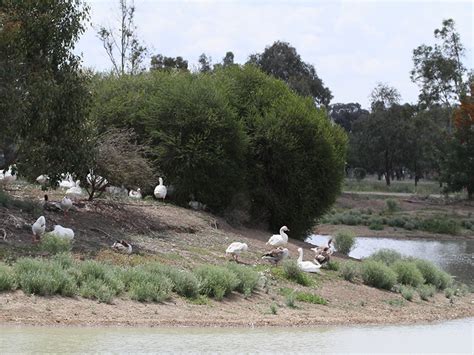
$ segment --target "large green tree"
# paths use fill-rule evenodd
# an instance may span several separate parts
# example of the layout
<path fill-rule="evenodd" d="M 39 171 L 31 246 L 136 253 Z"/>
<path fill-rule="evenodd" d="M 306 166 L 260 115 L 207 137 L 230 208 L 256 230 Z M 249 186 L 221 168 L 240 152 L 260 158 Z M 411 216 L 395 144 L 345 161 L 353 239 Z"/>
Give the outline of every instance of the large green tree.
<path fill-rule="evenodd" d="M 359 119 L 368 115 L 369 111 L 361 108 L 361 105 L 358 103 L 337 103 L 329 106 L 329 115 L 332 120 L 336 123 L 343 127 L 346 132 L 351 132 L 353 123 Z"/>
<path fill-rule="evenodd" d="M 88 17 L 88 7 L 80 0 L 31 0 L 25 1 L 5 0 L 0 3 L 0 63 L 0 107 L 5 108 L 1 115 L 2 137 L 18 146 L 18 163 L 20 172 L 28 177 L 33 178 L 42 173 L 47 173 L 53 177 L 65 171 L 74 171 L 79 173 L 84 161 L 88 144 L 86 123 L 89 95 L 86 83 L 88 77 L 80 71 L 80 58 L 72 52 L 76 42 L 85 29 L 84 24 Z"/>
<path fill-rule="evenodd" d="M 302 60 L 296 49 L 286 42 L 276 41 L 270 46 L 266 48 L 263 53 L 251 55 L 248 62 L 257 66 L 266 73 L 284 81 L 294 90 L 301 95 L 306 96 L 310 96 L 320 105 L 328 106 L 333 96 L 329 88 L 325 87 L 321 78 L 317 75 L 316 70 L 313 65 L 307 63 Z"/>

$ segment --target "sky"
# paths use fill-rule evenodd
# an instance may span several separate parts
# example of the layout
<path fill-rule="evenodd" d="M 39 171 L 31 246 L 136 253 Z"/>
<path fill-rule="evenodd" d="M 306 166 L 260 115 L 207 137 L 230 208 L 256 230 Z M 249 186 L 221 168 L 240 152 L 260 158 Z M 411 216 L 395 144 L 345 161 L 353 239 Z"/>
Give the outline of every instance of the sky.
<path fill-rule="evenodd" d="M 419 89 L 410 79 L 413 49 L 422 44 L 435 44 L 434 30 L 441 27 L 442 19 L 452 18 L 466 48 L 465 67 L 473 68 L 474 1 L 412 1 L 402 0 L 394 1 L 380 0 L 376 1 L 256 0 L 220 0 L 135 0 L 137 34 L 152 54 L 161 54 L 174 57 L 181 56 L 190 63 L 191 68 L 196 68 L 199 55 L 205 53 L 211 56 L 214 63 L 221 61 L 227 51 L 233 51 L 236 63 L 245 63 L 250 54 L 263 52 L 265 48 L 277 40 L 289 42 L 305 61 L 315 66 L 318 75 L 330 89 L 334 97 L 331 103 L 359 102 L 363 107 L 369 107 L 369 94 L 379 81 L 398 88 L 404 102 L 416 103 Z M 101 25 L 118 27 L 118 0 L 86 0 L 91 8 L 91 25 L 81 38 L 75 51 L 82 54 L 84 65 L 98 70 L 111 69 L 111 64 L 94 29 Z"/>

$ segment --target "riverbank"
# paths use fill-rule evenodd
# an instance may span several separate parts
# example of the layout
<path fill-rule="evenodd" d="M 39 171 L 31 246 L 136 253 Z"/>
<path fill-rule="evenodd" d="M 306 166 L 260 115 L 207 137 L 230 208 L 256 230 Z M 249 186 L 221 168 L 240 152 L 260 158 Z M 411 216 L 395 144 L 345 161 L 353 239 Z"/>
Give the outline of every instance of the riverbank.
<path fill-rule="evenodd" d="M 43 297 L 26 295 L 21 291 L 0 293 L 0 323 L 14 325 L 125 326 L 204 326 L 208 327 L 291 326 L 351 324 L 391 324 L 420 323 L 474 316 L 473 295 L 470 293 L 449 299 L 439 292 L 427 301 L 422 301 L 417 294 L 411 303 L 398 293 L 385 291 L 364 285 L 359 281 L 352 283 L 342 279 L 338 271 L 326 269 L 319 275 L 310 275 L 312 285 L 302 286 L 281 276 L 281 267 L 276 268 L 264 263 L 259 257 L 268 249 L 265 244 L 271 233 L 262 230 L 231 226 L 223 219 L 204 212 L 199 212 L 153 201 L 126 200 L 102 200 L 77 204 L 68 217 L 55 210 L 43 210 L 49 231 L 55 223 L 74 228 L 76 235 L 72 253 L 77 260 L 93 259 L 110 262 L 120 266 L 135 265 L 151 261 L 189 270 L 203 264 L 226 265 L 232 262 L 225 255 L 225 249 L 233 241 L 247 242 L 250 250 L 241 256 L 242 263 L 261 273 L 266 279 L 266 286 L 248 297 L 235 292 L 220 302 L 210 298 L 191 300 L 175 295 L 161 303 L 141 303 L 120 296 L 113 299 L 111 305 L 80 297 L 68 298 L 57 296 Z M 6 239 L 0 239 L 0 259 L 9 262 L 21 256 L 46 257 L 31 242 L 30 227 L 33 219 L 28 208 L 0 207 L 1 228 L 5 229 Z M 287 290 L 320 296 L 327 304 L 315 304 L 297 300 L 291 306 L 287 298 Z M 34 188 L 21 186 L 9 194 L 25 201 L 38 201 L 42 192 Z M 129 256 L 113 253 L 109 247 L 117 239 L 125 239 L 134 245 L 134 253 Z M 309 246 L 305 242 L 290 240 L 288 247 L 292 259 L 296 259 L 298 247 L 305 247 L 305 260 L 311 260 Z M 60 201 L 61 192 L 52 192 L 49 201 Z M 342 265 L 348 259 L 336 254 L 333 259 Z"/>

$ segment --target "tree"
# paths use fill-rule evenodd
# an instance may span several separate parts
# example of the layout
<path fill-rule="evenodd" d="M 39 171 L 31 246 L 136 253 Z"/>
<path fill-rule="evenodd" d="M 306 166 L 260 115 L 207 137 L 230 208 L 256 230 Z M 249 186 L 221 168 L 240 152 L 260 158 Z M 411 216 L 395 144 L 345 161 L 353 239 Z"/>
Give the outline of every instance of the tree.
<path fill-rule="evenodd" d="M 456 109 L 453 117 L 454 121 L 455 129 L 454 137 L 450 140 L 450 149 L 444 161 L 444 179 L 448 184 L 449 191 L 459 191 L 465 187 L 468 194 L 468 199 L 472 200 L 474 196 L 474 96 L 474 84 L 471 83 L 471 95 L 463 97 L 460 107 Z"/>
<path fill-rule="evenodd" d="M 180 55 L 175 58 L 171 57 L 167 57 L 160 54 L 158 54 L 151 57 L 151 63 L 150 70 L 169 70 L 188 71 L 188 61 L 183 59 Z"/>
<path fill-rule="evenodd" d="M 212 69 L 212 59 L 209 55 L 209 57 L 204 53 L 202 53 L 199 57 L 198 61 L 200 65 L 199 71 L 202 73 L 207 73 L 211 71 Z"/>
<path fill-rule="evenodd" d="M 441 42 L 432 46 L 423 44 L 414 49 L 413 54 L 413 59 L 414 67 L 410 73 L 411 80 L 419 85 L 421 90 L 419 97 L 420 104 L 424 107 L 440 104 L 447 106 L 452 106 L 453 102 L 458 102 L 467 91 L 466 69 L 461 61 L 464 56 L 465 49 L 461 42 L 460 35 L 456 30 L 452 19 L 442 21 L 442 28 L 434 31 L 435 38 Z"/>
<path fill-rule="evenodd" d="M 393 87 L 391 87 L 387 84 L 383 83 L 378 83 L 376 87 L 373 90 L 370 95 L 371 103 L 371 107 L 372 111 L 381 110 L 385 110 L 396 104 L 400 102 L 401 97 L 397 89 Z"/>
<path fill-rule="evenodd" d="M 6 127 L 6 136 L 0 138 L 9 145 L 18 148 L 18 169 L 21 174 L 32 179 L 41 174 L 48 174 L 52 181 L 56 181 L 61 172 L 72 171 L 79 173 L 87 156 L 86 148 L 88 139 L 87 112 L 90 98 L 87 86 L 88 77 L 80 69 L 80 58 L 73 53 L 74 45 L 85 29 L 84 23 L 88 18 L 88 7 L 80 0 L 40 0 L 22 1 L 8 0 L 1 3 L 0 58 L 0 106 L 7 109 L 1 113 L 2 135 Z"/>
<path fill-rule="evenodd" d="M 100 197 L 104 190 L 107 184 L 126 187 L 135 189 L 139 187 L 142 189 L 150 187 L 153 183 L 154 172 L 150 162 L 144 157 L 149 153 L 150 149 L 143 145 L 137 143 L 137 137 L 135 133 L 132 129 L 123 129 L 111 128 L 98 137 L 95 147 L 91 147 L 90 161 L 88 165 L 91 169 L 93 177 L 90 184 L 86 186 L 89 196 L 89 200 L 93 200 L 96 194 Z"/>
<path fill-rule="evenodd" d="M 359 103 L 350 103 L 346 104 L 342 103 L 337 103 L 329 106 L 329 115 L 333 121 L 343 127 L 346 132 L 351 132 L 353 123 L 359 119 L 368 115 L 369 111 L 362 109 Z"/>
<path fill-rule="evenodd" d="M 319 78 L 313 65 L 303 62 L 300 56 L 294 47 L 291 47 L 289 43 L 285 42 L 275 41 L 272 46 L 265 48 L 264 52 L 260 54 L 254 54 L 250 56 L 247 63 L 255 65 L 266 73 L 284 81 L 294 90 L 302 96 L 311 96 L 317 104 L 328 106 L 330 101 L 333 97 L 330 90 L 324 86 L 323 81 Z"/>
<path fill-rule="evenodd" d="M 111 27 L 107 28 L 103 26 L 98 30 L 98 35 L 108 56 L 113 66 L 114 71 L 116 75 L 124 75 L 125 73 L 136 74 L 143 70 L 143 63 L 148 50 L 139 40 L 137 34 L 137 28 L 134 23 L 135 8 L 133 0 L 129 4 L 127 0 L 119 0 L 120 16 L 120 28 L 117 30 Z"/>
<path fill-rule="evenodd" d="M 222 63 L 223 67 L 227 67 L 234 64 L 234 56 L 233 52 L 229 51 L 228 51 L 223 59 Z"/>

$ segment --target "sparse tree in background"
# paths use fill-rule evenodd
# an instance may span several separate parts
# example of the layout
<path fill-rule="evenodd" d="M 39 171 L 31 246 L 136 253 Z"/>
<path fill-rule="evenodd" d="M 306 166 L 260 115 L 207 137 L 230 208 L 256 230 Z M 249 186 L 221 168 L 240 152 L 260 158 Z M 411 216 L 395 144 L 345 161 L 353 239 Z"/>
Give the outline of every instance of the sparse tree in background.
<path fill-rule="evenodd" d="M 84 31 L 89 9 L 82 0 L 35 0 L 25 1 L 5 0 L 0 3 L 0 107 L 2 111 L 0 115 L 0 145 L 4 148 L 2 161 L 12 163 L 18 152 L 18 169 L 21 174 L 33 180 L 40 174 L 48 174 L 52 181 L 56 181 L 61 172 L 72 171 L 79 173 L 87 157 L 88 127 L 86 123 L 90 96 L 87 86 L 88 78 L 81 70 L 79 57 L 73 53 L 73 48 L 79 37 Z"/>
<path fill-rule="evenodd" d="M 341 103 L 337 103 L 329 106 L 329 115 L 332 120 L 336 123 L 343 127 L 346 132 L 351 132 L 352 128 L 352 124 L 359 119 L 369 115 L 369 111 L 361 108 L 361 105 L 358 103 L 346 103 L 348 104 Z"/>
<path fill-rule="evenodd" d="M 389 109 L 392 105 L 400 103 L 401 96 L 397 89 L 393 87 L 391 87 L 387 84 L 383 83 L 378 83 L 376 87 L 373 90 L 370 95 L 370 102 L 372 111 Z"/>
<path fill-rule="evenodd" d="M 300 56 L 294 47 L 291 47 L 289 43 L 277 41 L 272 45 L 266 48 L 263 53 L 251 55 L 247 63 L 252 64 L 257 66 L 266 73 L 284 81 L 294 90 L 302 96 L 311 96 L 317 104 L 321 105 L 328 106 L 333 96 L 329 88 L 325 87 L 323 81 L 319 78 L 313 65 L 302 61 Z"/>
<path fill-rule="evenodd" d="M 188 61 L 183 59 L 180 55 L 175 58 L 173 57 L 168 57 L 158 54 L 151 57 L 150 66 L 150 70 L 169 70 L 188 71 Z"/>
<path fill-rule="evenodd" d="M 143 70 L 143 64 L 147 53 L 147 49 L 139 40 L 137 34 L 137 28 L 134 23 L 135 8 L 134 1 L 119 0 L 120 14 L 120 26 L 118 30 L 111 27 L 101 26 L 98 32 L 99 37 L 113 66 L 113 69 L 116 75 L 132 74 L 137 74 Z"/>
<path fill-rule="evenodd" d="M 204 53 L 202 53 L 199 57 L 198 61 L 200 65 L 199 70 L 199 71 L 203 73 L 207 73 L 211 71 L 212 69 L 212 59 L 209 55 L 209 57 Z"/>
<path fill-rule="evenodd" d="M 223 67 L 228 67 L 226 66 L 234 65 L 234 56 L 233 52 L 229 51 L 228 51 L 223 59 L 222 63 Z"/>
<path fill-rule="evenodd" d="M 101 176 L 102 180 L 96 180 L 92 179 L 92 184 L 88 184 L 86 188 L 89 194 L 89 200 L 93 200 L 96 197 L 100 197 L 106 186 L 104 182 L 107 180 L 108 184 L 135 189 L 139 187 L 143 189 L 149 187 L 153 182 L 153 170 L 150 162 L 145 157 L 150 151 L 148 147 L 137 143 L 137 137 L 132 129 L 120 129 L 112 128 L 99 136 L 95 148 L 91 150 L 91 161 L 88 163 L 95 176 Z"/>
<path fill-rule="evenodd" d="M 441 43 L 437 43 L 433 46 L 423 44 L 414 49 L 413 54 L 413 59 L 414 67 L 410 73 L 412 81 L 420 86 L 419 102 L 424 107 L 440 104 L 447 106 L 451 106 L 465 95 L 468 88 L 466 76 L 467 71 L 462 62 L 462 58 L 464 57 L 465 49 L 461 42 L 459 33 L 456 31 L 454 22 L 451 18 L 442 22 L 442 28 L 434 30 L 434 36 Z"/>

